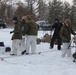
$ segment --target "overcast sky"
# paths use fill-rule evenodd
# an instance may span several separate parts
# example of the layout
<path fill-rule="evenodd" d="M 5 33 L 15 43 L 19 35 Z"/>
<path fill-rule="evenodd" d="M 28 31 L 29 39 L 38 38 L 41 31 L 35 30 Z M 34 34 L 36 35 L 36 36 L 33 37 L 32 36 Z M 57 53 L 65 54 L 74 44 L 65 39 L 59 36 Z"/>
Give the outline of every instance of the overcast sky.
<path fill-rule="evenodd" d="M 64 1 L 69 1 L 67 2 L 72 3 L 73 0 L 61 0 Z M 23 1 L 25 0 L 20 0 Z"/>
<path fill-rule="evenodd" d="M 67 2 L 72 3 L 73 0 L 61 0 L 64 1 L 69 1 Z"/>

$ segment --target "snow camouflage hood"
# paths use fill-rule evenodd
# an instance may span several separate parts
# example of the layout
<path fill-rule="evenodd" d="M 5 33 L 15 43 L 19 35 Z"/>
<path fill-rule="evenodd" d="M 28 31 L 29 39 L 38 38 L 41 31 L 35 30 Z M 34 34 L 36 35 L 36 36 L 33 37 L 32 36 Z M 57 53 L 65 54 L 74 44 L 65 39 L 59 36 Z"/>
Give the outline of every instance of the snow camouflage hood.
<path fill-rule="evenodd" d="M 24 21 L 26 20 L 26 16 L 23 16 L 21 20 L 21 21 L 25 20 Z"/>
<path fill-rule="evenodd" d="M 70 26 L 70 21 L 71 20 L 67 19 L 65 20 L 65 24 L 69 24 Z"/>
<path fill-rule="evenodd" d="M 26 18 L 28 20 L 32 20 L 31 16 L 29 15 L 27 15 Z"/>

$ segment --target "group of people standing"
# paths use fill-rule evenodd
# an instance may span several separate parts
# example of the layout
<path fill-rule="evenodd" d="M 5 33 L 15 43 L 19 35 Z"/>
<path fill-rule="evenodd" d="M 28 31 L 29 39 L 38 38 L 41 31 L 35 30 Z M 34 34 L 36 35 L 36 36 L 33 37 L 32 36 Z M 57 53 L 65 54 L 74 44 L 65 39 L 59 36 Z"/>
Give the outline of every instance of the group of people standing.
<path fill-rule="evenodd" d="M 10 55 L 21 55 L 26 54 L 27 56 L 30 52 L 30 45 L 31 47 L 31 54 L 35 54 L 36 52 L 36 41 L 38 30 L 38 26 L 35 21 L 30 17 L 32 16 L 26 15 L 28 16 L 23 16 L 20 22 L 17 17 L 15 17 L 13 18 L 13 22 L 15 26 L 13 31 L 10 32 L 10 34 L 13 33 L 12 38 L 12 51 Z M 55 23 L 53 25 L 51 29 L 52 31 L 54 28 L 54 32 L 53 35 L 51 39 L 50 46 L 50 48 L 53 48 L 54 47 L 54 43 L 56 39 L 58 43 L 57 49 L 60 50 L 62 50 L 62 57 L 65 57 L 67 55 L 69 58 L 71 55 L 71 49 L 69 47 L 70 42 L 71 38 L 71 33 L 74 35 L 76 35 L 76 34 L 72 29 L 71 25 L 69 24 L 71 24 L 69 19 L 66 19 L 63 25 L 58 19 L 55 19 Z M 64 48 L 61 48 L 61 44 L 63 47 Z"/>
<path fill-rule="evenodd" d="M 29 54 L 30 50 L 29 52 L 30 48 L 31 45 L 31 52 L 32 54 L 36 53 L 36 40 L 37 36 L 38 28 L 35 22 L 31 17 L 32 16 L 26 15 L 28 16 L 23 16 L 20 22 L 17 17 L 15 17 L 13 18 L 13 22 L 15 26 L 13 31 L 10 32 L 10 34 L 13 33 L 12 38 L 12 50 L 10 55 L 18 55 Z M 25 41 L 26 39 L 26 43 Z"/>
<path fill-rule="evenodd" d="M 51 39 L 50 46 L 50 48 L 53 48 L 55 40 L 57 40 L 58 44 L 57 49 L 62 51 L 62 57 L 66 57 L 64 56 L 68 55 L 66 56 L 71 57 L 72 53 L 71 55 L 71 49 L 69 45 L 70 45 L 71 37 L 71 33 L 74 35 L 76 35 L 76 34 L 73 30 L 71 26 L 70 20 L 68 19 L 65 20 L 64 24 L 61 23 L 61 21 L 60 23 L 58 19 L 55 19 L 55 22 L 52 27 L 51 30 L 54 29 L 54 31 L 53 35 Z M 61 44 L 63 47 L 64 48 L 61 48 Z"/>

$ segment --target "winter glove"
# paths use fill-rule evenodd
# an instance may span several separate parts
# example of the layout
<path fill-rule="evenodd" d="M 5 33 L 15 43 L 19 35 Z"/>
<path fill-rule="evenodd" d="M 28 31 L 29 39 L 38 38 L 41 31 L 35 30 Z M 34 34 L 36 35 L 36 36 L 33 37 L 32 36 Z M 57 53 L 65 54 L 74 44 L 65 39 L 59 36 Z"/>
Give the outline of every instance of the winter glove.
<path fill-rule="evenodd" d="M 22 36 L 22 38 L 25 38 L 25 36 Z"/>
<path fill-rule="evenodd" d="M 12 31 L 11 31 L 10 34 L 14 32 Z"/>

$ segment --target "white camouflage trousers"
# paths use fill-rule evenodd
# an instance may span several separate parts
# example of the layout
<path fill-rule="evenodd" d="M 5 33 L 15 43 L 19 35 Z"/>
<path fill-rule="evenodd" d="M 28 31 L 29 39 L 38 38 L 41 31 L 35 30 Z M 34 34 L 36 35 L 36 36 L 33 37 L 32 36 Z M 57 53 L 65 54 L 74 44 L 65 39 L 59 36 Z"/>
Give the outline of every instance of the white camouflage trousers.
<path fill-rule="evenodd" d="M 21 46 L 24 52 L 25 49 L 26 51 L 26 45 L 25 44 L 26 40 L 25 42 L 26 37 L 24 36 L 23 35 L 21 42 Z"/>
<path fill-rule="evenodd" d="M 71 57 L 71 48 L 67 48 L 69 47 L 69 43 L 63 43 L 62 55 L 62 57 L 65 57 L 67 54 L 67 57 Z"/>
<path fill-rule="evenodd" d="M 22 51 L 21 42 L 22 41 L 18 39 L 14 39 L 12 42 L 12 49 L 11 53 L 13 54 L 20 55 Z"/>
<path fill-rule="evenodd" d="M 31 54 L 37 53 L 36 52 L 36 40 L 37 36 L 33 36 L 27 35 L 26 44 L 26 53 L 29 53 L 30 47 L 31 45 Z"/>

